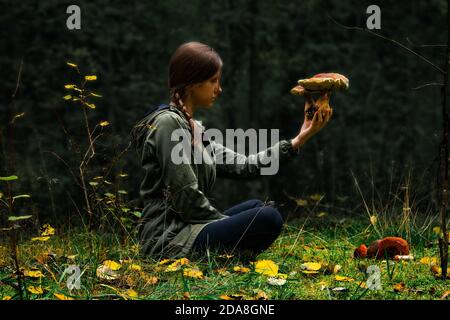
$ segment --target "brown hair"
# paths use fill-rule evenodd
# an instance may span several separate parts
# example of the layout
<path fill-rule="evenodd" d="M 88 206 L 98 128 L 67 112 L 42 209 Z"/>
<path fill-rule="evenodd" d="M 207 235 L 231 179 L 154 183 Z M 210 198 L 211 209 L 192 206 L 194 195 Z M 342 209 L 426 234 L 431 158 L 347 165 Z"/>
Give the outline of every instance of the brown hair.
<path fill-rule="evenodd" d="M 205 44 L 198 42 L 187 42 L 178 47 L 172 56 L 169 63 L 168 78 L 168 85 L 170 93 L 170 100 L 185 116 L 191 125 L 192 135 L 194 134 L 194 123 L 191 115 L 187 111 L 182 100 L 185 98 L 187 86 L 194 84 L 200 83 L 209 79 L 223 66 L 222 60 L 217 52 L 211 47 Z"/>

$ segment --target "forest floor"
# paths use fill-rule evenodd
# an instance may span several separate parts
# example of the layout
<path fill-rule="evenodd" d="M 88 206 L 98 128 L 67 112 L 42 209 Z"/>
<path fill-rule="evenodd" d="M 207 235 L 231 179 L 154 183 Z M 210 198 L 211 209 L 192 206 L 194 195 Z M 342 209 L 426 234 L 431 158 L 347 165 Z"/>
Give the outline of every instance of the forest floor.
<path fill-rule="evenodd" d="M 21 294 L 24 299 L 281 299 L 446 299 L 450 291 L 450 280 L 444 281 L 438 278 L 439 266 L 439 251 L 437 243 L 439 229 L 436 224 L 426 219 L 419 223 L 417 219 L 407 225 L 388 222 L 381 217 L 340 217 L 322 212 L 289 221 L 282 233 L 272 246 L 253 261 L 243 262 L 239 257 L 211 252 L 209 257 L 199 260 L 180 259 L 155 261 L 138 257 L 138 245 L 130 241 L 130 237 L 123 241 L 114 235 L 91 235 L 85 232 L 72 230 L 70 234 L 61 235 L 49 233 L 50 237 L 31 240 L 21 240 L 18 246 L 18 261 L 21 272 L 22 290 L 20 294 L 14 261 L 10 256 L 9 243 L 0 244 L 0 299 L 19 299 Z M 410 241 L 412 260 L 400 261 L 353 258 L 353 251 L 361 243 L 367 244 L 381 236 L 389 236 L 402 235 Z M 79 282 L 75 281 L 79 274 Z"/>

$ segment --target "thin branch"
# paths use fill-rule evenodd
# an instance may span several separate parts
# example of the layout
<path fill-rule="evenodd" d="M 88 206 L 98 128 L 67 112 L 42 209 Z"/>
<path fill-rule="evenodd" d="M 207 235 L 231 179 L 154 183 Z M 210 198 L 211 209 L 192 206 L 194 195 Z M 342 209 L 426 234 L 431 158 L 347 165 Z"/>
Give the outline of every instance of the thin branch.
<path fill-rule="evenodd" d="M 368 33 L 372 35 L 382 39 L 393 43 L 404 49 L 415 56 L 424 61 L 440 72 L 441 74 L 445 74 L 445 71 L 422 55 L 409 48 L 403 44 L 393 39 L 388 38 L 382 35 L 372 31 L 368 29 L 366 29 L 359 27 L 354 27 L 346 26 L 338 22 L 334 19 L 328 14 L 327 14 L 330 19 L 337 25 L 349 30 L 356 30 Z"/>
<path fill-rule="evenodd" d="M 417 45 L 412 42 L 409 38 L 408 36 L 407 38 L 406 38 L 409 43 L 414 47 L 446 47 L 446 45 L 445 44 L 441 44 L 427 45 Z"/>
<path fill-rule="evenodd" d="M 11 97 L 12 101 L 14 99 L 18 91 L 19 86 L 20 82 L 21 74 L 23 66 L 23 58 L 22 58 L 20 63 L 18 75 L 15 89 Z"/>
<path fill-rule="evenodd" d="M 412 88 L 412 90 L 416 90 L 429 86 L 442 86 L 445 84 L 441 83 L 427 83 L 429 84 L 425 84 L 414 88 Z"/>

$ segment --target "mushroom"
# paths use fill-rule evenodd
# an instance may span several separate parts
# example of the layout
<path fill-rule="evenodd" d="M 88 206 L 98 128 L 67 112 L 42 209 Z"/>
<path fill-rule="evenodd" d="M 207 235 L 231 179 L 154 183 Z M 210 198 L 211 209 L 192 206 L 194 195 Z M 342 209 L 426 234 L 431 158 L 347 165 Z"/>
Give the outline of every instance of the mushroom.
<path fill-rule="evenodd" d="M 356 248 L 354 252 L 354 258 L 368 258 L 383 259 L 387 256 L 389 258 L 394 258 L 397 256 L 403 256 L 409 254 L 409 246 L 407 241 L 401 238 L 397 237 L 387 237 L 380 240 L 376 240 L 371 243 L 368 248 L 363 244 Z"/>
<path fill-rule="evenodd" d="M 348 89 L 349 85 L 349 80 L 344 76 L 340 74 L 336 73 L 322 73 L 314 75 L 312 78 L 298 80 L 298 85 L 292 88 L 290 92 L 295 95 L 300 96 L 304 96 L 308 102 L 310 106 L 306 111 L 308 121 L 312 119 L 315 112 L 321 107 L 329 107 L 328 104 L 323 106 L 321 105 L 317 105 L 312 96 L 312 94 L 317 93 L 321 93 L 325 92 L 329 94 L 331 91 L 339 89 Z"/>

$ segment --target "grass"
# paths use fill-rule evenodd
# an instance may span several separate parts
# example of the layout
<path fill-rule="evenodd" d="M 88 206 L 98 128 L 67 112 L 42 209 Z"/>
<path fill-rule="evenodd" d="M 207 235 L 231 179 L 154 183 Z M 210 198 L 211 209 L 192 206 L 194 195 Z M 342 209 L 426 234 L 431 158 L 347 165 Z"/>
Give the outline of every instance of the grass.
<path fill-rule="evenodd" d="M 223 298 L 246 299 L 376 299 L 440 299 L 444 293 L 450 289 L 450 281 L 438 280 L 430 270 L 430 265 L 419 263 L 422 257 L 438 257 L 437 237 L 431 230 L 433 225 L 424 220 L 419 228 L 417 218 L 411 226 L 411 251 L 414 261 L 392 262 L 354 259 L 352 255 L 355 247 L 378 238 L 379 231 L 384 235 L 401 235 L 397 226 L 385 227 L 380 221 L 373 225 L 366 216 L 339 217 L 328 214 L 320 217 L 299 218 L 286 224 L 283 232 L 270 248 L 258 256 L 256 260 L 271 260 L 279 266 L 278 273 L 287 274 L 286 284 L 279 286 L 268 284 L 268 276 L 255 272 L 254 263 L 243 265 L 238 256 L 228 257 L 211 252 L 208 259 L 192 259 L 189 264 L 178 266 L 175 271 L 168 272 L 164 271 L 174 260 L 161 265 L 158 261 L 139 257 L 137 244 L 128 238 L 124 244 L 114 234 L 90 235 L 83 231 L 73 231 L 69 234 L 52 236 L 48 241 L 42 242 L 22 240 L 18 248 L 21 266 L 26 270 L 40 270 L 43 276 L 39 277 L 24 276 L 24 292 L 24 299 L 54 299 L 67 297 L 75 299 L 219 299 Z M 18 299 L 17 277 L 14 273 L 13 263 L 9 257 L 7 244 L 0 244 L 0 298 Z M 360 286 L 360 282 L 368 282 L 367 268 L 373 264 L 380 268 L 380 278 L 381 290 L 371 290 Z M 111 280 L 98 277 L 96 270 L 106 260 L 112 260 L 122 265 Z M 71 273 L 63 272 L 70 265 L 77 265 L 81 273 L 81 289 L 68 290 L 67 281 Z M 301 266 L 304 262 L 319 262 L 322 266 L 317 274 L 305 274 Z M 188 268 L 198 268 L 204 275 L 200 278 L 195 278 L 182 274 Z M 248 267 L 249 271 L 244 273 L 233 270 L 237 266 Z M 353 281 L 336 281 L 337 275 L 353 279 Z M 335 274 L 331 271 L 336 264 L 342 268 Z M 34 294 L 32 286 L 43 290 Z"/>

